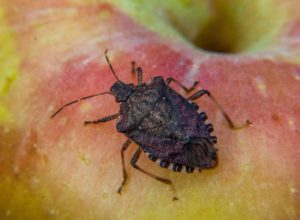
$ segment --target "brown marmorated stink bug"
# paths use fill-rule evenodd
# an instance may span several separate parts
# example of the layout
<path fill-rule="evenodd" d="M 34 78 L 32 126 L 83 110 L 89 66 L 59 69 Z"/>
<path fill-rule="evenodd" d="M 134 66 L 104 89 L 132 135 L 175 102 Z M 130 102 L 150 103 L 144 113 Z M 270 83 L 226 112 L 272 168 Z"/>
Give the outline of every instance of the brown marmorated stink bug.
<path fill-rule="evenodd" d="M 211 135 L 213 128 L 212 124 L 205 122 L 207 118 L 206 113 L 200 110 L 198 105 L 193 101 L 205 95 L 209 97 L 220 111 L 228 123 L 231 129 L 238 129 L 252 124 L 247 120 L 245 125 L 239 127 L 235 126 L 231 119 L 212 95 L 206 90 L 199 90 L 187 98 L 183 97 L 169 86 L 173 82 L 177 84 L 187 93 L 192 91 L 198 83 L 197 80 L 191 88 L 187 88 L 174 78 L 170 77 L 166 81 L 160 76 L 156 76 L 146 83 L 142 82 L 143 74 L 141 67 L 135 68 L 135 63 L 132 61 L 132 74 L 137 73 L 138 79 L 138 85 L 123 83 L 117 76 L 108 58 L 106 49 L 105 57 L 112 73 L 117 80 L 112 86 L 109 91 L 88 96 L 75 100 L 64 105 L 50 117 L 53 118 L 66 107 L 70 105 L 86 99 L 105 94 L 113 95 L 118 103 L 120 103 L 120 109 L 118 113 L 92 121 L 85 121 L 84 125 L 102 123 L 118 119 L 116 127 L 117 131 L 125 134 L 128 138 L 121 148 L 121 153 L 123 176 L 123 180 L 118 190 L 120 194 L 127 180 L 127 173 L 125 164 L 124 153 L 132 142 L 136 143 L 138 147 L 131 159 L 131 165 L 138 170 L 147 175 L 161 182 L 171 185 L 175 193 L 171 180 L 159 177 L 145 170 L 136 164 L 143 150 L 151 160 L 157 163 L 164 168 L 168 168 L 176 172 L 184 171 L 190 173 L 204 169 L 214 168 L 217 164 L 217 149 L 213 146 L 217 143 L 217 138 Z M 176 195 L 173 199 L 177 199 Z"/>

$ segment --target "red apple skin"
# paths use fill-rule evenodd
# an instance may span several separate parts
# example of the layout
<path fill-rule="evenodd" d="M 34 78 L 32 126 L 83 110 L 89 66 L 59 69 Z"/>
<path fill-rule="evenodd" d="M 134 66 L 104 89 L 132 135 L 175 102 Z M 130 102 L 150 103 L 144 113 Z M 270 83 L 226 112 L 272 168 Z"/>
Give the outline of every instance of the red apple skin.
<path fill-rule="evenodd" d="M 16 27 L 16 39 L 17 55 L 21 60 L 19 76 L 2 100 L 13 116 L 13 121 L 1 124 L 0 163 L 1 192 L 0 197 L 0 219 L 206 219 L 298 219 L 300 207 L 299 190 L 300 177 L 298 169 L 300 165 L 299 131 L 300 117 L 300 65 L 281 59 L 276 55 L 224 55 L 200 51 L 179 41 L 150 32 L 114 7 L 107 4 L 88 6 L 69 6 L 66 0 L 59 3 L 37 3 L 22 7 L 23 11 L 7 7 L 10 14 L 8 21 L 11 26 Z M 243 124 L 247 118 L 254 124 L 250 127 L 236 131 L 231 130 L 217 108 L 205 97 L 197 102 L 207 113 L 215 128 L 215 133 L 218 137 L 219 163 L 215 169 L 193 174 L 177 173 L 158 167 L 143 155 L 138 164 L 156 175 L 171 179 L 174 183 L 180 201 L 173 202 L 170 188 L 134 170 L 129 164 L 130 157 L 137 146 L 133 145 L 126 154 L 127 166 L 130 178 L 121 196 L 116 192 L 122 180 L 120 153 L 121 146 L 127 138 L 116 131 L 114 122 L 84 127 L 82 121 L 95 119 L 118 112 L 118 105 L 111 96 L 101 96 L 69 107 L 52 119 L 49 118 L 61 105 L 84 96 L 108 90 L 115 80 L 104 58 L 104 51 L 108 48 L 112 64 L 119 78 L 126 82 L 136 82 L 136 77 L 131 75 L 130 62 L 134 60 L 143 67 L 145 81 L 156 75 L 176 78 L 188 86 L 199 79 L 202 88 L 208 89 L 218 100 L 237 124 Z M 46 5 L 56 8 L 51 12 L 38 13 Z M 185 94 L 173 85 L 180 93 Z"/>

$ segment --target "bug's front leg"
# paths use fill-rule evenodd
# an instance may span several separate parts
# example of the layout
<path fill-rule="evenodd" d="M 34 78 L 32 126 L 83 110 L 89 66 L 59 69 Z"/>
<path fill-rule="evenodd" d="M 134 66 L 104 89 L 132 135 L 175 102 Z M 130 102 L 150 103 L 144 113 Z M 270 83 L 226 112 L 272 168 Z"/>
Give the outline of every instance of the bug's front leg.
<path fill-rule="evenodd" d="M 136 68 L 135 66 L 135 62 L 133 60 L 131 63 L 132 66 L 131 71 L 133 75 L 134 73 L 134 76 L 137 72 L 138 78 L 138 85 L 141 85 L 143 81 L 143 72 L 141 67 Z"/>
<path fill-rule="evenodd" d="M 119 113 L 116 114 L 108 116 L 92 121 L 84 121 L 84 125 L 93 124 L 101 123 L 113 120 L 117 118 L 118 118 L 119 114 Z"/>
<path fill-rule="evenodd" d="M 189 88 L 188 88 L 181 83 L 177 80 L 171 77 L 168 77 L 166 81 L 169 86 L 171 83 L 172 82 L 176 83 L 178 85 L 187 93 L 188 93 L 195 89 L 196 86 L 198 85 L 199 81 L 195 81 L 193 85 L 194 86 L 192 86 Z"/>
<path fill-rule="evenodd" d="M 131 164 L 134 168 L 147 175 L 163 183 L 170 185 L 175 195 L 173 196 L 173 200 L 178 200 L 178 196 L 177 198 L 175 188 L 173 185 L 172 181 L 168 179 L 162 178 L 151 173 L 141 168 L 136 164 L 140 156 L 141 152 L 142 152 L 140 148 L 138 148 L 134 154 L 131 160 Z"/>
<path fill-rule="evenodd" d="M 187 99 L 192 101 L 197 99 L 203 96 L 203 95 L 207 95 L 213 102 L 221 112 L 223 116 L 226 120 L 228 124 L 231 129 L 240 129 L 248 126 L 252 124 L 249 120 L 246 120 L 245 124 L 240 126 L 236 126 L 220 104 L 219 103 L 211 94 L 208 90 L 200 90 L 194 94 Z"/>

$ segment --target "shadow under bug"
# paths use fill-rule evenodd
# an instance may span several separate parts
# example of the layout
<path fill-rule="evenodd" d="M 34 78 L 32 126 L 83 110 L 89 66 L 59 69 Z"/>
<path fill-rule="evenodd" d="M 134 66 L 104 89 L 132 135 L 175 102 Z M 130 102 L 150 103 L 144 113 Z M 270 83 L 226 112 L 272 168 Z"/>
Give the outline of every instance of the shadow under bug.
<path fill-rule="evenodd" d="M 193 91 L 198 83 L 197 80 L 192 87 L 188 88 L 175 79 L 171 77 L 164 80 L 160 75 L 143 84 L 143 73 L 141 67 L 135 68 L 135 63 L 132 61 L 132 75 L 137 73 L 138 79 L 138 85 L 124 83 L 118 78 L 108 58 L 106 49 L 105 57 L 112 73 L 117 80 L 112 86 L 109 91 L 87 96 L 70 102 L 64 105 L 50 117 L 53 118 L 66 107 L 80 101 L 104 94 L 113 95 L 118 103 L 120 103 L 120 109 L 118 113 L 95 120 L 91 121 L 85 121 L 84 125 L 103 123 L 119 118 L 116 127 L 118 132 L 125 134 L 128 138 L 121 148 L 122 169 L 123 173 L 123 180 L 118 190 L 120 195 L 128 177 L 125 164 L 124 153 L 133 142 L 139 145 L 131 159 L 131 165 L 138 170 L 147 175 L 159 181 L 170 185 L 176 194 L 171 180 L 160 177 L 145 170 L 136 164 L 142 152 L 146 153 L 151 160 L 157 163 L 164 168 L 168 168 L 176 172 L 183 172 L 191 173 L 205 169 L 214 168 L 217 164 L 217 150 L 214 146 L 217 141 L 217 137 L 211 135 L 213 129 L 213 125 L 209 123 L 205 123 L 207 117 L 206 113 L 200 110 L 198 105 L 193 101 L 205 95 L 209 97 L 220 111 L 228 123 L 231 129 L 239 129 L 252 124 L 247 120 L 245 124 L 239 127 L 235 126 L 231 119 L 212 95 L 206 90 L 199 90 L 187 98 L 185 98 L 169 86 L 173 82 L 179 86 L 187 93 Z M 172 199 L 178 199 L 176 195 Z"/>

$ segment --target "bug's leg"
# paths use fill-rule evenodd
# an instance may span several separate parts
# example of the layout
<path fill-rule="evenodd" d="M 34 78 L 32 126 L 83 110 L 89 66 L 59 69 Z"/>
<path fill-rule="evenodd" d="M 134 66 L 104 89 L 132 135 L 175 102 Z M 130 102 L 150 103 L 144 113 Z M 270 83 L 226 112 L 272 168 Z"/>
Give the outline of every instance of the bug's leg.
<path fill-rule="evenodd" d="M 192 87 L 188 88 L 181 83 L 177 80 L 171 77 L 168 77 L 166 81 L 169 86 L 171 83 L 172 82 L 176 83 L 178 85 L 187 93 L 188 93 L 195 89 L 195 88 L 199 82 L 200 81 L 195 81 Z"/>
<path fill-rule="evenodd" d="M 108 116 L 92 121 L 84 121 L 84 125 L 93 124 L 101 123 L 103 122 L 107 122 L 112 120 L 118 118 L 119 114 L 119 113 L 116 114 Z"/>
<path fill-rule="evenodd" d="M 128 177 L 125 164 L 125 158 L 124 154 L 127 149 L 132 142 L 129 138 L 123 145 L 121 151 L 122 167 L 123 176 L 123 180 L 119 188 L 118 189 L 118 193 L 121 194 L 121 192 L 126 182 Z"/>
<path fill-rule="evenodd" d="M 106 94 L 108 94 L 112 95 L 111 92 L 102 92 L 104 93 L 100 93 L 88 96 L 75 100 L 72 101 L 64 105 L 60 108 L 53 114 L 52 114 L 51 118 L 53 118 L 54 117 L 66 107 L 81 101 L 87 99 L 98 96 Z"/>
<path fill-rule="evenodd" d="M 135 62 L 133 61 L 131 63 L 132 65 L 132 67 L 131 71 L 133 75 L 134 73 L 134 76 L 137 72 L 138 78 L 138 85 L 141 85 L 143 80 L 143 72 L 141 67 L 136 68 L 135 66 Z"/>
<path fill-rule="evenodd" d="M 141 67 L 139 67 L 137 68 L 138 80 L 138 85 L 141 85 L 143 81 L 142 78 L 143 80 L 143 72 Z"/>
<path fill-rule="evenodd" d="M 225 111 L 223 108 L 216 99 L 212 96 L 208 90 L 199 90 L 199 91 L 195 93 L 187 99 L 192 101 L 197 99 L 203 96 L 203 95 L 207 95 L 219 109 L 229 125 L 230 128 L 233 129 L 240 129 L 248 126 L 252 124 L 249 120 L 246 120 L 246 123 L 244 125 L 238 126 L 235 125 L 229 116 Z"/>
<path fill-rule="evenodd" d="M 131 160 L 131 165 L 138 170 L 147 175 L 163 183 L 168 184 L 171 186 L 172 190 L 174 193 L 173 200 L 178 200 L 178 196 L 177 198 L 175 188 L 173 185 L 172 181 L 168 179 L 162 178 L 153 174 L 148 172 L 141 168 L 136 164 L 140 156 L 141 152 L 142 152 L 140 148 L 138 148 L 135 152 Z"/>

